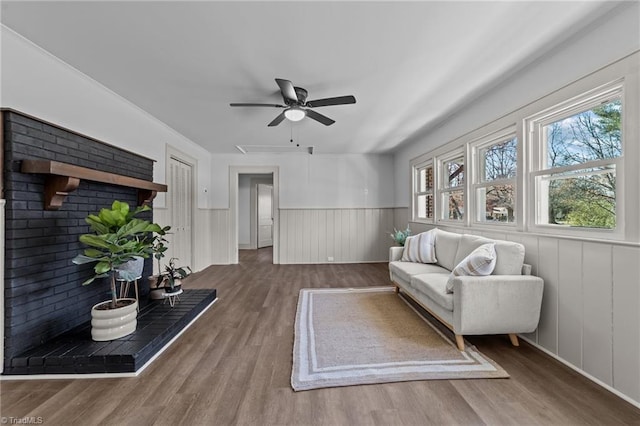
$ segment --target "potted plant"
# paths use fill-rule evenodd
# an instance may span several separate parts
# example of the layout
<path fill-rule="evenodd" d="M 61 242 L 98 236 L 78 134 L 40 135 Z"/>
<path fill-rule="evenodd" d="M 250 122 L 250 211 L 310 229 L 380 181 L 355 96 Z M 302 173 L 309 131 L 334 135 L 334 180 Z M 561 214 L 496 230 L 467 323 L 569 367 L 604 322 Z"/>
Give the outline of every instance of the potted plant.
<path fill-rule="evenodd" d="M 148 277 L 149 284 L 151 290 L 157 289 L 162 280 L 162 272 L 161 261 L 165 254 L 168 249 L 168 241 L 165 236 L 171 228 L 170 226 L 165 226 L 158 232 L 154 236 L 152 244 L 152 251 L 154 259 L 156 259 L 158 268 L 158 274 Z"/>
<path fill-rule="evenodd" d="M 408 225 L 407 227 L 404 231 L 395 229 L 394 227 L 394 232 L 390 233 L 390 237 L 394 240 L 395 243 L 403 247 L 407 237 L 411 235 L 411 231 Z"/>
<path fill-rule="evenodd" d="M 191 269 L 187 266 L 177 267 L 174 263 L 179 259 L 175 258 L 171 258 L 168 265 L 166 265 L 163 273 L 162 273 L 155 289 L 152 289 L 151 294 L 151 299 L 161 299 L 168 295 L 179 292 L 181 289 L 182 279 L 183 279 L 192 273 Z"/>
<path fill-rule="evenodd" d="M 139 213 L 150 210 L 149 206 L 138 207 L 132 211 L 126 202 L 114 201 L 110 209 L 103 208 L 97 215 L 90 214 L 85 220 L 90 226 L 93 233 L 80 235 L 80 241 L 89 247 L 73 259 L 73 263 L 80 265 L 95 262 L 94 275 L 82 284 L 87 285 L 98 279 L 109 278 L 111 300 L 99 303 L 92 308 L 92 339 L 99 341 L 113 340 L 131 334 L 136 329 L 137 299 L 118 299 L 116 289 L 116 278 L 131 282 L 138 278 L 141 273 L 121 266 L 137 258 L 147 258 L 151 255 L 154 233 L 163 232 L 159 225 L 134 217 Z"/>

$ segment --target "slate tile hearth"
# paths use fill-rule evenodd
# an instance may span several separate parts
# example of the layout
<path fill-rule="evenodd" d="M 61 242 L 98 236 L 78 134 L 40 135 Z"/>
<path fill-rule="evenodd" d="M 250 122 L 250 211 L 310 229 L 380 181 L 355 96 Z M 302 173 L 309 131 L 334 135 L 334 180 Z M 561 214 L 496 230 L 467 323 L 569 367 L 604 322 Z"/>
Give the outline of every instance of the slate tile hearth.
<path fill-rule="evenodd" d="M 91 339 L 90 323 L 79 326 L 40 346 L 12 358 L 10 365 L 3 374 L 10 375 L 61 374 L 114 373 L 136 372 L 157 353 L 191 321 L 216 299 L 216 290 L 205 290 L 185 289 L 178 302 L 172 308 L 168 302 L 152 301 L 143 305 L 140 309 L 136 331 L 130 335 L 110 342 L 96 342 Z"/>

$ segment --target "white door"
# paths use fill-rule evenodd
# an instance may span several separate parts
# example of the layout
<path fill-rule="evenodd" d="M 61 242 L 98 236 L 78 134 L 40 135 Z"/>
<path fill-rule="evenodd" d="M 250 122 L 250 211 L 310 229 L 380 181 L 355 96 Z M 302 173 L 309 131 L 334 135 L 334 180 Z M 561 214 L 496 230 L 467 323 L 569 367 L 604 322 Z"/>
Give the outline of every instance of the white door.
<path fill-rule="evenodd" d="M 177 265 L 192 267 L 192 205 L 193 201 L 192 182 L 192 166 L 173 157 L 170 157 L 170 173 L 168 189 L 168 196 L 171 215 L 171 227 L 169 239 L 170 243 L 168 253 L 172 257 L 178 258 Z M 166 263 L 170 259 L 165 259 Z"/>
<path fill-rule="evenodd" d="M 258 248 L 268 247 L 273 245 L 273 210 L 272 206 L 273 190 L 273 185 L 261 184 L 257 184 L 257 203 L 258 229 L 257 236 L 258 240 L 257 245 Z"/>

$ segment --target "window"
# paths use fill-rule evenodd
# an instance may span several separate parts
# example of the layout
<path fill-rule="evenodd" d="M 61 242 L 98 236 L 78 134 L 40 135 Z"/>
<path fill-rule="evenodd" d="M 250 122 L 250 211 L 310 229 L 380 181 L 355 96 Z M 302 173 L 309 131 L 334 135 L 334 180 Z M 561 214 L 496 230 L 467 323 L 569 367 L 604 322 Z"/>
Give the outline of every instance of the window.
<path fill-rule="evenodd" d="M 465 213 L 465 173 L 464 157 L 461 153 L 452 158 L 443 160 L 440 164 L 441 177 L 440 182 L 442 182 L 439 192 L 442 207 L 441 212 L 441 219 L 448 220 L 463 221 Z"/>
<path fill-rule="evenodd" d="M 474 188 L 476 212 L 475 221 L 480 223 L 503 224 L 514 224 L 516 217 L 516 187 L 517 165 L 517 138 L 512 134 L 503 135 L 478 142 L 474 145 L 475 171 Z"/>
<path fill-rule="evenodd" d="M 415 167 L 414 178 L 414 199 L 413 203 L 414 207 L 413 214 L 414 220 L 433 220 L 434 210 L 434 201 L 433 197 L 434 181 L 434 172 L 432 163 L 425 163 Z"/>
<path fill-rule="evenodd" d="M 620 198 L 617 190 L 621 160 L 623 153 L 621 123 L 623 118 L 622 87 L 618 85 L 586 99 L 575 102 L 571 106 L 557 109 L 543 118 L 533 121 L 533 142 L 538 145 L 538 170 L 533 173 L 536 205 L 535 217 L 537 225 L 551 225 L 569 228 L 615 230 L 620 220 L 619 207 Z"/>

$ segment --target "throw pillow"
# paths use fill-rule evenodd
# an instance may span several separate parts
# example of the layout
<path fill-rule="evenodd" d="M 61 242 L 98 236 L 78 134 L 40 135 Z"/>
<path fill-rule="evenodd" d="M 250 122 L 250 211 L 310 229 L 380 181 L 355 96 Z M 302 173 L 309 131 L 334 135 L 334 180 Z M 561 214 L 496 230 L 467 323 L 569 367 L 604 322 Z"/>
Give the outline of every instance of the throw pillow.
<path fill-rule="evenodd" d="M 429 263 L 436 263 L 437 261 L 435 254 L 435 230 L 424 232 L 416 235 L 407 237 L 404 246 L 402 261 L 410 262 Z"/>
<path fill-rule="evenodd" d="M 457 276 L 467 275 L 474 276 L 481 276 L 490 275 L 494 270 L 496 262 L 496 258 L 495 243 L 488 243 L 480 246 L 474 250 L 459 263 L 452 271 L 447 282 L 446 289 L 448 293 L 453 293 L 453 279 Z"/>

